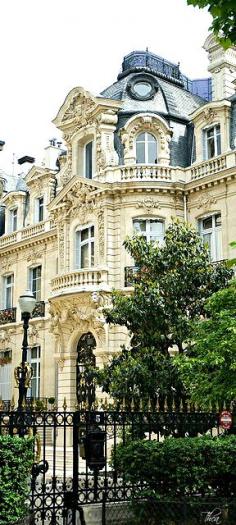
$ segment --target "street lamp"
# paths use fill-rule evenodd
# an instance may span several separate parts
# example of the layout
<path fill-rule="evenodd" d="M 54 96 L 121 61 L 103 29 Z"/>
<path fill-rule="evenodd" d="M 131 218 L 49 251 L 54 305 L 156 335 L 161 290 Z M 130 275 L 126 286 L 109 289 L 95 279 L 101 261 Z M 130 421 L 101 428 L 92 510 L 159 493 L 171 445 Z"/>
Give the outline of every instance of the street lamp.
<path fill-rule="evenodd" d="M 29 326 L 29 320 L 32 312 L 35 306 L 36 300 L 31 291 L 27 289 L 19 298 L 19 306 L 22 313 L 23 325 L 23 331 L 24 333 L 22 345 L 22 359 L 20 364 L 15 370 L 15 376 L 17 384 L 19 389 L 18 410 L 22 410 L 24 404 L 26 400 L 27 389 L 30 385 L 32 374 L 32 369 L 27 361 L 27 357 L 28 341 L 27 334 Z"/>

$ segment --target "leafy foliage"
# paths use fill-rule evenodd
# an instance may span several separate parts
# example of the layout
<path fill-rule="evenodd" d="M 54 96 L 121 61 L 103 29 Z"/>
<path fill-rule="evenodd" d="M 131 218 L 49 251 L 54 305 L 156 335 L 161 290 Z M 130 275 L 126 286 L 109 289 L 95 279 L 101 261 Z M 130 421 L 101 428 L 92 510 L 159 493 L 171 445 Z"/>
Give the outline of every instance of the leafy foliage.
<path fill-rule="evenodd" d="M 98 380 L 104 390 L 108 392 L 118 400 L 142 397 L 145 402 L 150 397 L 153 401 L 159 395 L 161 403 L 165 395 L 172 396 L 175 392 L 177 400 L 184 392 L 175 366 L 169 352 L 169 347 L 175 347 L 182 355 L 185 343 L 193 334 L 192 321 L 199 318 L 203 312 L 206 299 L 214 292 L 227 285 L 233 271 L 228 269 L 225 264 L 214 265 L 210 262 L 208 252 L 197 232 L 188 225 L 178 222 L 173 222 L 166 232 L 165 243 L 161 246 L 157 243 L 148 243 L 141 237 L 137 236 L 126 240 L 124 244 L 130 254 L 134 259 L 138 270 L 135 275 L 133 295 L 125 295 L 120 292 L 114 292 L 112 299 L 112 308 L 105 311 L 107 323 L 126 326 L 131 335 L 131 348 L 123 348 L 120 354 L 114 357 L 110 363 L 102 370 L 97 373 Z"/>
<path fill-rule="evenodd" d="M 207 7 L 209 12 L 213 18 L 211 28 L 219 39 L 223 47 L 227 48 L 231 45 L 236 45 L 236 5 L 235 0 L 187 0 L 187 3 L 194 6 L 198 6 L 200 9 Z"/>
<path fill-rule="evenodd" d="M 28 510 L 26 499 L 29 492 L 29 477 L 33 461 L 33 439 L 26 439 L 17 437 L 5 436 L 0 436 L 0 516 L 0 525 L 12 525 L 27 514 Z"/>
<path fill-rule="evenodd" d="M 186 353 L 181 360 L 177 358 L 176 359 L 183 381 L 192 399 L 198 402 L 201 406 L 205 406 L 210 402 L 214 403 L 220 401 L 234 401 L 236 397 L 236 281 L 233 281 L 229 287 L 214 294 L 208 301 L 205 307 L 207 318 L 197 323 L 195 326 L 194 344 L 189 343 Z"/>
<path fill-rule="evenodd" d="M 218 438 L 207 436 L 203 437 L 167 438 L 163 442 L 142 440 L 130 442 L 126 445 L 118 445 L 116 452 L 116 467 L 120 473 L 125 476 L 126 481 L 136 484 L 137 480 L 141 481 L 145 492 L 150 491 L 157 496 L 168 497 L 183 497 L 196 495 L 227 496 L 235 494 L 236 486 L 236 458 L 235 454 L 236 436 L 222 436 Z"/>

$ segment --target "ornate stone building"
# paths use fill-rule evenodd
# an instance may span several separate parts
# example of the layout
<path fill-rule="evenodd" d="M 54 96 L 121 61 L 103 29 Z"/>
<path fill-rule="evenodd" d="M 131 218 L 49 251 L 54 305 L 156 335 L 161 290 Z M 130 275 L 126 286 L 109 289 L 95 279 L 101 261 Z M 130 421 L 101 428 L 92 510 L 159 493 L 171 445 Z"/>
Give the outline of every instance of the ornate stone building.
<path fill-rule="evenodd" d="M 30 324 L 28 357 L 34 371 L 30 396 L 42 398 L 56 397 L 60 406 L 65 395 L 68 407 L 73 408 L 76 401 L 76 391 L 86 360 L 93 359 L 99 367 L 114 353 L 127 338 L 125 330 L 120 327 L 108 327 L 103 320 L 102 307 L 108 303 L 111 290 L 115 288 L 131 292 L 130 277 L 134 263 L 126 252 L 122 244 L 126 236 L 137 231 L 149 240 L 162 240 L 171 217 L 178 217 L 194 224 L 209 247 L 213 261 L 235 256 L 228 243 L 236 238 L 236 94 L 236 49 L 223 50 L 210 35 L 203 46 L 209 54 L 211 79 L 191 80 L 181 74 L 179 67 L 149 52 L 134 52 L 125 57 L 117 81 L 96 97 L 80 87 L 74 88 L 67 96 L 54 121 L 63 134 L 66 149 L 51 141 L 43 167 L 33 166 L 24 177 L 19 176 L 15 187 L 8 191 L 7 183 L 2 177 L 1 217 L 5 216 L 0 239 L 1 300 L 0 323 L 0 390 L 3 399 L 10 399 L 14 392 L 13 371 L 21 356 L 22 325 L 18 302 L 19 295 L 29 286 L 38 300 Z"/>

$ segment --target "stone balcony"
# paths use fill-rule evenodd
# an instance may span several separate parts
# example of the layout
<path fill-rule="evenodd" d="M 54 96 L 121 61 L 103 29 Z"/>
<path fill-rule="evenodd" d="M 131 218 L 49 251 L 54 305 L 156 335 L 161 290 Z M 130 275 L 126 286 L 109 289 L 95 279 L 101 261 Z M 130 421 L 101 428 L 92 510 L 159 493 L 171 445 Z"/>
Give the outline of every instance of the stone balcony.
<path fill-rule="evenodd" d="M 93 268 L 93 269 L 74 270 L 73 272 L 67 273 L 56 277 L 51 281 L 51 285 L 52 295 L 54 296 L 86 291 L 90 291 L 109 290 L 110 288 L 108 284 L 108 270 L 106 269 Z"/>
<path fill-rule="evenodd" d="M 138 164 L 130 164 L 117 166 L 106 168 L 102 174 L 94 178 L 100 182 L 158 182 L 177 183 L 175 182 L 187 183 L 198 179 L 204 177 L 217 174 L 232 168 L 236 167 L 236 155 L 235 151 L 230 151 L 211 159 L 196 163 L 186 168 L 175 166 L 169 166 L 157 164 L 148 164 L 144 165 Z"/>
<path fill-rule="evenodd" d="M 47 221 L 41 222 L 21 229 L 15 232 L 9 234 L 5 234 L 1 237 L 0 238 L 0 248 L 26 240 L 33 237 L 49 231 L 50 230 L 55 228 L 55 226 L 52 221 Z"/>

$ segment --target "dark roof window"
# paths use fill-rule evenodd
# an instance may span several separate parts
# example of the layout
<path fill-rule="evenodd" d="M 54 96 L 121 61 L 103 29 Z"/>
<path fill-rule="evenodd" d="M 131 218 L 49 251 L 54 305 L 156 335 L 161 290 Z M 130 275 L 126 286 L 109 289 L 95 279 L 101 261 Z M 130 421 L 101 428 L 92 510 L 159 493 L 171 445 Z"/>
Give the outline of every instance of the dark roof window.
<path fill-rule="evenodd" d="M 139 74 L 133 76 L 127 84 L 127 90 L 131 97 L 140 100 L 148 100 L 154 97 L 158 89 L 158 83 L 156 79 L 150 75 L 144 74 Z"/>

